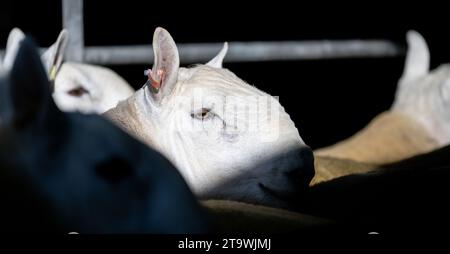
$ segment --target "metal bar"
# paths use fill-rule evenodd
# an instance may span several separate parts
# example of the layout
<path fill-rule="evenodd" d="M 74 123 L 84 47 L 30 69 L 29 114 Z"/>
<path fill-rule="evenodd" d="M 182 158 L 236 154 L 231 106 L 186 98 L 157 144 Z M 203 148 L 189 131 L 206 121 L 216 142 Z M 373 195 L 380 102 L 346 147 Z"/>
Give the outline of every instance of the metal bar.
<path fill-rule="evenodd" d="M 402 49 L 392 42 L 380 40 L 348 40 L 346 41 L 305 41 L 299 42 L 295 41 L 273 42 L 231 42 L 229 45 L 229 50 L 224 62 L 244 62 L 267 61 L 304 60 L 319 59 L 352 58 L 362 58 L 385 57 L 397 56 L 403 53 Z M 151 45 L 138 45 L 134 46 L 109 46 L 105 47 L 99 46 L 86 47 L 84 58 L 86 62 L 97 64 L 148 64 L 153 62 L 153 51 Z M 178 44 L 181 63 L 199 63 L 206 62 L 218 53 L 223 44 L 221 43 L 194 43 L 190 44 Z"/>
<path fill-rule="evenodd" d="M 224 62 L 278 61 L 297 60 L 326 59 L 353 58 L 376 58 L 397 56 L 404 53 L 404 49 L 391 42 L 382 40 L 348 40 L 344 41 L 310 41 L 268 42 L 231 42 L 229 45 L 229 51 Z M 98 46 L 86 47 L 84 51 L 84 62 L 103 65 L 118 64 L 151 64 L 153 61 L 153 51 L 151 45 L 137 45 L 135 46 Z M 180 59 L 184 64 L 195 63 L 202 63 L 208 61 L 219 52 L 223 44 L 221 43 L 188 43 L 186 44 L 178 44 L 180 55 Z M 41 48 L 42 52 L 46 48 Z"/>
<path fill-rule="evenodd" d="M 84 51 L 84 36 L 83 13 L 83 0 L 62 0 L 63 16 L 63 27 L 67 29 L 69 33 L 67 48 L 65 58 L 69 61 L 83 62 Z"/>

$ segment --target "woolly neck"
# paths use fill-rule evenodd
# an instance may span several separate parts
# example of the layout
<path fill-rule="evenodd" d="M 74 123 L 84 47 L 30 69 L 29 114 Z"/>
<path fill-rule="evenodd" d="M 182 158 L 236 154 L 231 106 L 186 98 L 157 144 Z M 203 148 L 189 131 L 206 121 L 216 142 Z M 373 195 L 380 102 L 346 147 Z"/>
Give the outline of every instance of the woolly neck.
<path fill-rule="evenodd" d="M 351 137 L 334 145 L 316 150 L 315 155 L 352 160 L 358 162 L 377 164 L 385 164 L 401 160 L 439 148 L 439 143 L 427 131 L 424 126 L 407 115 L 396 111 L 387 111 L 380 114 L 376 117 L 363 129 Z"/>

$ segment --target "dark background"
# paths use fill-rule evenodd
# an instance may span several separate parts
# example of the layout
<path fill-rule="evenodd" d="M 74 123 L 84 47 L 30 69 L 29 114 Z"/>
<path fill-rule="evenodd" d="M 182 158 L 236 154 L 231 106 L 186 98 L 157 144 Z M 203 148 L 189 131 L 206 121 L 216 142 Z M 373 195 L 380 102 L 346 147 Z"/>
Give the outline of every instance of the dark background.
<path fill-rule="evenodd" d="M 366 39 L 389 39 L 405 47 L 405 34 L 410 28 L 419 31 L 429 43 L 433 69 L 442 63 L 450 62 L 450 53 L 447 49 L 450 44 L 450 16 L 446 12 L 448 7 L 429 3 L 422 3 L 416 6 L 412 3 L 396 6 L 391 3 L 361 1 L 347 6 L 320 2 L 314 5 L 301 2 L 284 3 L 280 1 L 264 2 L 247 2 L 211 1 L 207 2 L 149 1 L 109 1 L 85 0 L 85 45 L 115 45 L 150 44 L 155 27 L 161 26 L 167 29 L 177 42 L 206 42 L 272 40 Z M 246 81 L 269 93 L 280 97 L 281 102 L 296 123 L 305 142 L 314 148 L 328 145 L 348 137 L 364 126 L 377 114 L 389 108 L 393 100 L 397 81 L 403 70 L 404 56 L 387 58 L 272 62 L 250 63 L 225 63 L 224 65 Z M 33 36 L 41 46 L 48 46 L 54 42 L 62 26 L 61 2 L 57 0 L 23 1 L 7 1 L 1 2 L 0 17 L 0 43 L 3 48 L 10 29 L 17 26 Z M 128 65 L 124 66 L 110 66 L 138 89 L 146 81 L 142 74 L 146 65 Z"/>

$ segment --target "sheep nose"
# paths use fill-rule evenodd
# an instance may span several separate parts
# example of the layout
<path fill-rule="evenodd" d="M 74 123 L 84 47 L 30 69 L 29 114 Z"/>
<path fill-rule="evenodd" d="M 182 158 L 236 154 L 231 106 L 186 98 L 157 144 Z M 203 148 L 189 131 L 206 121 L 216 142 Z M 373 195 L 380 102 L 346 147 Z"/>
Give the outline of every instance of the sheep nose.
<path fill-rule="evenodd" d="M 296 189 L 301 190 L 299 189 L 304 189 L 308 187 L 315 173 L 314 162 L 314 157 L 311 148 L 307 147 L 303 147 L 298 150 L 297 153 L 300 163 L 297 167 L 292 168 L 284 172 L 289 181 L 294 185 Z"/>

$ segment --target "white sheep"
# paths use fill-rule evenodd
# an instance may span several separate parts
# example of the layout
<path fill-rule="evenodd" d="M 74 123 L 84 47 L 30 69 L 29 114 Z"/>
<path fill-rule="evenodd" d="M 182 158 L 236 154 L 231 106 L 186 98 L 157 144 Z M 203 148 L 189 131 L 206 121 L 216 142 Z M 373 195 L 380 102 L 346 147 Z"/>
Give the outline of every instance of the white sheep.
<path fill-rule="evenodd" d="M 16 55 L 10 64 L 0 71 L 0 117 L 5 120 L 0 123 L 0 196 L 2 203 L 0 215 L 1 232 L 50 232 L 67 233 L 73 231 L 84 233 L 203 233 L 208 230 L 208 222 L 206 216 L 176 168 L 162 155 L 139 142 L 99 115 L 87 115 L 76 113 L 64 113 L 57 108 L 51 97 L 49 81 L 36 48 L 29 38 L 25 38 L 19 45 Z"/>
<path fill-rule="evenodd" d="M 133 94 L 134 90 L 125 80 L 112 70 L 104 67 L 86 64 L 71 62 L 63 62 L 68 36 L 68 32 L 64 29 L 59 35 L 57 40 L 42 56 L 42 60 L 46 68 L 50 78 L 54 80 L 54 87 L 53 98 L 60 109 L 64 111 L 78 111 L 84 113 L 102 113 L 116 106 L 118 102 L 124 100 Z M 6 52 L 4 60 L 4 65 L 10 65 L 14 59 L 19 44 L 25 37 L 24 33 L 18 28 L 14 28 L 10 33 L 7 44 Z"/>
<path fill-rule="evenodd" d="M 351 137 L 332 146 L 316 150 L 314 155 L 353 160 L 365 163 L 383 164 L 397 161 L 436 149 L 450 143 L 450 65 L 443 65 L 433 71 L 429 72 L 429 52 L 424 38 L 418 33 L 410 30 L 407 34 L 408 50 L 403 75 L 399 81 L 394 103 L 390 110 L 377 116 L 362 130 Z"/>
<path fill-rule="evenodd" d="M 227 51 L 227 43 L 217 56 L 207 64 L 188 68 L 179 67 L 178 50 L 170 34 L 162 28 L 157 28 L 152 39 L 155 58 L 153 68 L 145 73 L 150 76 L 147 84 L 126 101 L 120 103 L 117 107 L 106 112 L 105 115 L 134 136 L 163 153 L 175 164 L 196 194 L 202 199 L 222 198 L 283 207 L 288 205 L 281 198 L 289 197 L 308 185 L 313 175 L 313 158 L 311 150 L 303 142 L 294 123 L 275 98 L 244 82 L 227 69 L 222 68 L 222 61 Z"/>

